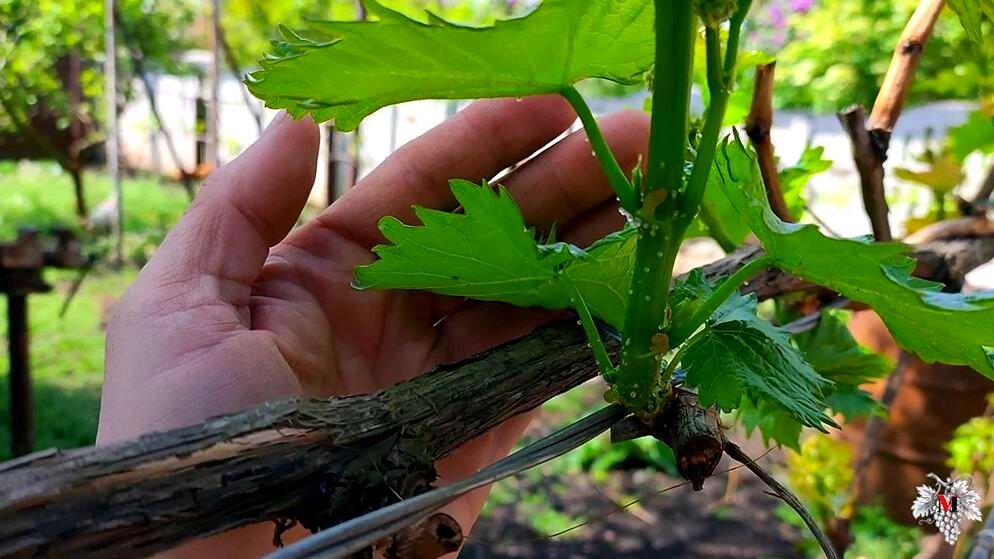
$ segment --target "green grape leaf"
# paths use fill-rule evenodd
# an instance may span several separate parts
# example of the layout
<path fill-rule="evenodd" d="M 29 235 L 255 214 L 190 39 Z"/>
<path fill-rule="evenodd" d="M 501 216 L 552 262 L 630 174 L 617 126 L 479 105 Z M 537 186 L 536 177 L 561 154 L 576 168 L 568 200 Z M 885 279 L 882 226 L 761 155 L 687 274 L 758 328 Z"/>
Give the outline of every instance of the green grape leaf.
<path fill-rule="evenodd" d="M 893 370 L 893 364 L 886 358 L 858 344 L 852 336 L 847 326 L 849 314 L 840 310 L 824 310 L 816 327 L 811 331 L 794 335 L 793 340 L 804 356 L 806 361 L 821 375 L 839 385 L 859 385 L 887 374 Z"/>
<path fill-rule="evenodd" d="M 714 291 L 714 285 L 707 280 L 701 268 L 694 268 L 686 276 L 676 278 L 670 297 L 670 304 L 672 311 L 670 323 L 679 323 L 688 321 Z M 727 300 L 724 304 L 730 304 Z"/>
<path fill-rule="evenodd" d="M 790 343 L 788 333 L 755 316 L 756 300 L 754 295 L 745 297 L 735 294 L 708 320 L 707 326 L 690 340 L 681 361 L 687 372 L 686 385 L 697 388 L 701 403 L 706 406 L 714 404 L 726 412 L 739 408 L 744 395 L 759 406 L 774 406 L 787 413 L 801 424 L 823 430 L 825 425 L 836 426 L 824 412 L 826 405 L 822 399 L 832 383 L 819 376 Z"/>
<path fill-rule="evenodd" d="M 575 256 L 563 246 L 540 252 L 533 233 L 527 228 L 518 207 L 503 187 L 497 193 L 486 185 L 481 187 L 467 181 L 451 181 L 451 189 L 466 213 L 458 214 L 416 207 L 415 214 L 425 226 L 413 228 L 392 217 L 385 217 L 379 224 L 380 230 L 392 244 L 373 248 L 380 259 L 371 265 L 357 268 L 355 285 L 360 288 L 411 288 L 428 290 L 447 295 L 471 297 L 484 300 L 500 300 L 524 307 L 538 306 L 545 302 L 554 307 L 564 307 L 562 290 L 555 285 L 557 268 Z"/>
<path fill-rule="evenodd" d="M 803 427 L 794 417 L 777 407 L 765 403 L 757 406 L 745 398 L 737 412 L 737 416 L 749 436 L 758 429 L 767 447 L 773 441 L 780 445 L 797 450 L 800 449 L 800 437 Z M 860 417 L 885 414 L 883 407 L 866 392 L 855 386 L 847 385 L 836 385 L 833 392 L 824 400 L 828 407 L 834 414 L 840 414 L 848 422 Z"/>
<path fill-rule="evenodd" d="M 654 9 L 652 0 L 546 0 L 528 15 L 477 28 L 449 23 L 434 15 L 423 23 L 384 7 L 374 0 L 364 0 L 365 7 L 378 20 L 361 22 L 314 21 L 301 33 L 282 28 L 283 40 L 274 42 L 274 52 L 260 62 L 261 70 L 250 75 L 246 85 L 271 108 L 283 108 L 296 118 L 308 113 L 320 122 L 334 118 L 337 128 L 346 131 L 354 130 L 362 119 L 384 106 L 421 99 L 462 99 L 527 96 L 560 92 L 566 87 L 587 78 L 601 78 L 628 85 L 638 83 L 654 61 Z"/>
<path fill-rule="evenodd" d="M 780 181 L 784 196 L 792 216 L 799 218 L 804 214 L 806 202 L 804 196 L 805 188 L 812 177 L 822 173 L 831 168 L 833 161 L 824 158 L 824 147 L 818 146 L 807 146 L 796 163 L 791 166 L 782 168 L 779 172 Z"/>
<path fill-rule="evenodd" d="M 968 115 L 966 122 L 949 129 L 947 135 L 947 141 L 951 153 L 958 161 L 963 162 L 972 152 L 979 151 L 984 154 L 994 153 L 994 119 L 990 115 L 991 107 L 985 108 L 973 111 Z"/>
<path fill-rule="evenodd" d="M 709 236 L 726 239 L 735 245 L 741 245 L 751 233 L 748 222 L 742 214 L 737 211 L 724 193 L 724 185 L 719 172 L 711 171 L 702 201 L 702 212 L 687 230 L 686 238 Z M 799 218 L 805 211 L 804 190 L 811 177 L 826 171 L 831 167 L 833 161 L 823 158 L 824 148 L 808 146 L 794 165 L 784 168 L 779 172 L 784 197 L 792 215 Z M 720 151 L 715 155 L 714 168 L 723 168 L 728 166 L 725 154 Z"/>
<path fill-rule="evenodd" d="M 726 139 L 721 148 L 727 155 L 728 166 L 719 169 L 727 197 L 744 216 L 772 259 L 775 266 L 815 284 L 833 289 L 849 299 L 869 305 L 879 314 L 900 346 L 916 353 L 925 361 L 969 366 L 990 377 L 994 377 L 994 359 L 983 349 L 994 345 L 994 293 L 964 295 L 940 292 L 941 285 L 911 277 L 915 261 L 907 257 L 908 247 L 898 243 L 871 243 L 861 240 L 837 239 L 824 236 L 815 226 L 783 223 L 770 209 L 755 158 L 737 136 L 733 139 Z"/>
<path fill-rule="evenodd" d="M 983 38 L 982 25 L 984 21 L 991 21 L 994 17 L 994 2 L 991 0 L 949 0 L 948 5 L 959 17 L 962 25 L 971 39 L 979 43 Z"/>
<path fill-rule="evenodd" d="M 574 283 L 591 312 L 619 330 L 623 328 L 625 313 L 627 308 L 637 240 L 634 228 L 627 228 L 621 231 L 607 236 L 598 241 L 586 250 L 587 258 L 576 259 L 563 269 L 563 274 Z"/>
<path fill-rule="evenodd" d="M 356 268 L 354 286 L 359 289 L 422 289 L 445 295 L 468 297 L 479 300 L 507 302 L 518 307 L 572 308 L 563 280 L 571 280 L 591 312 L 616 328 L 622 329 L 635 247 L 635 230 L 627 229 L 601 239 L 586 251 L 565 243 L 538 244 L 533 231 L 526 226 L 518 206 L 503 187 L 496 191 L 487 184 L 480 186 L 464 180 L 454 180 L 449 184 L 464 213 L 452 213 L 415 207 L 415 214 L 423 224 L 411 227 L 392 217 L 385 217 L 379 224 L 380 230 L 391 244 L 376 246 L 373 251 L 380 257 L 374 263 Z"/>
<path fill-rule="evenodd" d="M 917 171 L 903 167 L 895 167 L 894 174 L 897 178 L 926 187 L 937 193 L 943 194 L 952 192 L 965 180 L 965 174 L 960 161 L 950 155 L 943 155 L 935 159 L 926 170 Z"/>
<path fill-rule="evenodd" d="M 835 390 L 825 401 L 834 412 L 842 415 L 847 422 L 857 418 L 872 415 L 881 415 L 885 413 L 883 407 L 868 393 L 852 385 L 836 386 Z"/>
<path fill-rule="evenodd" d="M 803 427 L 789 414 L 776 407 L 767 404 L 755 405 L 748 398 L 744 398 L 741 406 L 737 412 L 738 419 L 745 429 L 748 437 L 758 429 L 766 446 L 769 447 L 771 441 L 783 446 L 800 451 L 800 437 Z"/>
<path fill-rule="evenodd" d="M 793 335 L 793 340 L 805 359 L 818 374 L 834 383 L 824 401 L 833 414 L 840 414 L 847 422 L 863 416 L 883 413 L 883 408 L 867 393 L 859 388 L 860 384 L 889 373 L 893 368 L 889 360 L 862 347 L 854 340 L 847 326 L 849 313 L 841 310 L 825 310 L 815 328 L 808 332 Z M 748 433 L 758 428 L 768 446 L 770 439 L 783 446 L 798 449 L 798 439 L 803 426 L 787 414 L 770 406 L 757 407 L 748 403 L 739 410 L 739 416 Z"/>
<path fill-rule="evenodd" d="M 715 157 L 702 200 L 701 214 L 693 221 L 685 236 L 689 238 L 709 236 L 726 239 L 735 245 L 741 245 L 751 232 L 748 223 L 734 207 L 725 195 L 722 183 L 716 169 L 727 164 L 724 160 L 724 154 L 719 151 Z"/>

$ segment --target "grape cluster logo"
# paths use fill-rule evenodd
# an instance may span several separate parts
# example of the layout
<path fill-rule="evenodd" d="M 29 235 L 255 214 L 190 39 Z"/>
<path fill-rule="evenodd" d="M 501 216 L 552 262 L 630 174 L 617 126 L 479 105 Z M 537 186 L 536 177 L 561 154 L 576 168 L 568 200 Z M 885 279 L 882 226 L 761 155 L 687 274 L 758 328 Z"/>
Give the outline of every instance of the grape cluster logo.
<path fill-rule="evenodd" d="M 918 495 L 911 507 L 914 518 L 918 519 L 920 524 L 934 524 L 943 535 L 947 544 L 954 545 L 961 534 L 963 519 L 979 522 L 983 519 L 979 506 L 980 496 L 973 486 L 972 479 L 964 476 L 956 479 L 948 478 L 944 480 L 931 473 L 927 476 L 935 481 L 935 486 L 923 485 L 917 487 Z"/>

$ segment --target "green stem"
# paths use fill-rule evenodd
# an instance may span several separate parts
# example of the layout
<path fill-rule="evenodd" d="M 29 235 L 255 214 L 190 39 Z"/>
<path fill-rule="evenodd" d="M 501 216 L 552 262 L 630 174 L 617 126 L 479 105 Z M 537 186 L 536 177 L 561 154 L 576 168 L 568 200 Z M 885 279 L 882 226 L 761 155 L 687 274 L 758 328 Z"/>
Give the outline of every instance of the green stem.
<path fill-rule="evenodd" d="M 655 0 L 656 16 L 656 53 L 652 116 L 647 174 L 644 182 L 636 256 L 626 315 L 620 370 L 614 388 L 622 403 L 634 412 L 645 415 L 655 412 L 661 403 L 657 397 L 662 356 L 653 347 L 653 337 L 665 330 L 668 297 L 674 264 L 680 243 L 674 227 L 683 175 L 688 132 L 696 21 L 690 0 Z"/>
<path fill-rule="evenodd" d="M 580 93 L 573 86 L 568 86 L 560 93 L 573 107 L 583 125 L 590 143 L 596 156 L 623 208 L 632 213 L 636 212 L 638 208 L 638 199 L 632 185 L 607 143 L 591 111 Z"/>
<path fill-rule="evenodd" d="M 725 88 L 724 78 L 725 74 L 722 68 L 720 33 L 717 28 L 708 27 L 705 31 L 706 63 L 706 69 L 707 83 L 709 90 L 712 94 L 717 90 Z"/>
<path fill-rule="evenodd" d="M 739 0 L 737 11 L 730 20 L 729 34 L 723 71 L 724 71 L 725 86 L 730 91 L 734 89 L 737 62 L 742 29 L 745 20 L 751 7 L 753 0 Z"/>
<path fill-rule="evenodd" d="M 713 210 L 706 204 L 700 205 L 700 215 L 701 221 L 706 225 L 710 235 L 726 253 L 730 253 L 736 249 L 737 245 L 731 238 L 718 218 Z"/>
<path fill-rule="evenodd" d="M 932 193 L 934 200 L 937 220 L 940 221 L 944 220 L 946 216 L 945 207 L 945 195 L 941 192 L 933 189 Z"/>
<path fill-rule="evenodd" d="M 665 189 L 674 193 L 682 187 L 683 169 L 688 134 L 696 24 L 691 0 L 655 0 L 656 36 L 652 107 L 652 115 L 646 183 L 646 190 Z"/>
<path fill-rule="evenodd" d="M 680 346 L 676 353 L 669 362 L 666 369 L 661 376 L 661 382 L 670 382 L 675 371 L 683 355 L 689 347 L 691 347 L 695 341 L 696 336 L 686 343 Z"/>
<path fill-rule="evenodd" d="M 614 374 L 615 368 L 603 342 L 593 317 L 583 298 L 571 280 L 563 274 L 558 277 L 569 295 L 571 306 L 576 310 L 594 356 L 602 374 L 606 379 Z"/>
<path fill-rule="evenodd" d="M 685 222 L 683 229 L 688 226 L 699 209 L 717 150 L 718 142 L 735 76 L 742 27 L 753 0 L 739 0 L 738 9 L 731 19 L 727 46 L 723 65 L 721 59 L 720 34 L 717 28 L 706 28 L 706 35 L 708 74 L 708 86 L 710 97 L 710 102 L 692 173 L 688 181 L 687 193 L 682 202 L 681 219 Z"/>
<path fill-rule="evenodd" d="M 707 28 L 706 35 L 708 74 L 708 87 L 710 95 L 710 101 L 692 173 L 689 179 L 686 194 L 682 202 L 682 219 L 688 226 L 699 209 L 707 183 L 716 152 L 720 133 L 722 128 L 729 97 L 729 91 L 724 85 L 725 80 L 721 78 L 721 60 L 719 38 L 719 31 L 715 28 Z"/>
<path fill-rule="evenodd" d="M 770 266 L 772 259 L 768 256 L 764 256 L 751 261 L 740 268 L 733 274 L 723 281 L 685 323 L 673 326 L 670 333 L 670 340 L 672 344 L 681 344 L 685 340 L 711 317 L 723 303 L 745 283 Z"/>

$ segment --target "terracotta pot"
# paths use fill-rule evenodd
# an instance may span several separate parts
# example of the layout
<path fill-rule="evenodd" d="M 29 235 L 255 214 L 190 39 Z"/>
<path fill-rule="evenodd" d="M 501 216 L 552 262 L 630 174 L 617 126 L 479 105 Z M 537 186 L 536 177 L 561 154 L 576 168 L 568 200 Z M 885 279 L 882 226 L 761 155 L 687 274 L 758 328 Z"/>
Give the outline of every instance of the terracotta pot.
<path fill-rule="evenodd" d="M 967 367 L 925 363 L 913 355 L 909 355 L 901 384 L 893 403 L 876 452 L 864 474 L 860 503 L 881 503 L 894 521 L 916 525 L 910 510 L 918 485 L 928 482 L 927 475 L 931 473 L 944 477 L 950 472 L 946 462 L 948 455 L 944 448 L 956 427 L 985 411 L 987 394 L 994 391 L 994 382 Z M 870 311 L 862 311 L 855 314 L 850 327 L 853 335 L 862 344 L 897 361 L 900 350 L 877 315 Z M 866 422 L 853 422 L 844 428 L 839 436 L 850 444 L 858 457 Z M 864 387 L 879 399 L 884 389 L 886 378 Z M 942 332 L 932 334 L 942 336 Z"/>

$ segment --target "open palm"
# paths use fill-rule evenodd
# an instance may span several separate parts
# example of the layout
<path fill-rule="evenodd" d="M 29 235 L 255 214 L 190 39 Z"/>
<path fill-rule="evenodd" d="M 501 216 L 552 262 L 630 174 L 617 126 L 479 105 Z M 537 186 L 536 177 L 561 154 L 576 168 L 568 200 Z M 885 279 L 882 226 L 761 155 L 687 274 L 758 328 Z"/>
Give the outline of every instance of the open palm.
<path fill-rule="evenodd" d="M 527 333 L 554 315 L 546 311 L 475 302 L 417 292 L 357 292 L 350 287 L 354 266 L 373 261 L 372 247 L 384 240 L 375 225 L 386 214 L 413 223 L 412 204 L 450 210 L 455 203 L 447 186 L 448 178 L 488 179 L 534 154 L 566 130 L 575 117 L 568 105 L 558 97 L 478 102 L 403 148 L 318 217 L 292 231 L 313 183 L 318 143 L 317 127 L 310 120 L 294 121 L 281 115 L 245 154 L 213 174 L 193 204 L 120 303 L 108 332 L 106 374 L 98 440 L 101 444 L 149 432 L 186 425 L 266 401 L 294 395 L 325 396 L 373 392 L 425 372 L 440 363 L 460 360 Z M 565 138 L 503 179 L 529 222 L 541 229 L 556 224 L 562 238 L 584 245 L 619 227 L 622 221 L 608 185 L 582 133 Z M 461 478 L 508 453 L 529 420 L 525 417 L 510 421 L 459 449 L 438 465 L 443 480 Z M 271 550 L 272 527 L 259 525 L 193 544 L 179 553 L 186 555 L 252 556 Z M 606 118 L 601 127 L 624 168 L 634 167 L 648 137 L 648 118 L 628 111 Z M 447 509 L 467 530 L 479 512 L 486 492 L 476 492 Z"/>

